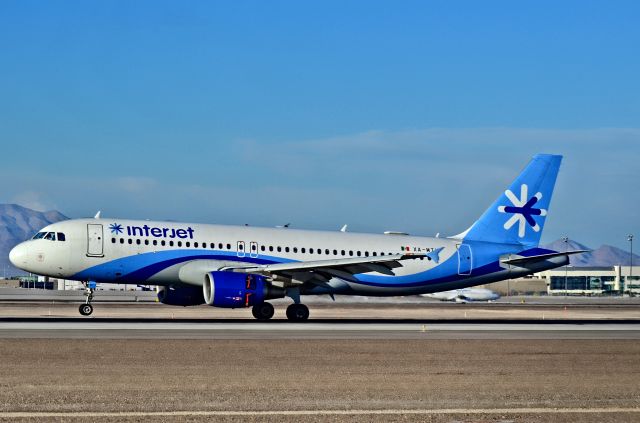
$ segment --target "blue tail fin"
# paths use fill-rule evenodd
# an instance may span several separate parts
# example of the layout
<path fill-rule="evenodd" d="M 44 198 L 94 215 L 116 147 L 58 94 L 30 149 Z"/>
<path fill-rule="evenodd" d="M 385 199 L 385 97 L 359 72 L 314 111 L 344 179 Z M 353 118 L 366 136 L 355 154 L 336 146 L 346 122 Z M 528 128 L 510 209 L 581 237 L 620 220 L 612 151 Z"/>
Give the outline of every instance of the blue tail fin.
<path fill-rule="evenodd" d="M 562 157 L 558 155 L 538 154 L 531 161 L 525 169 L 511 185 L 469 229 L 457 237 L 470 240 L 537 246 L 539 242 L 545 221 Z"/>

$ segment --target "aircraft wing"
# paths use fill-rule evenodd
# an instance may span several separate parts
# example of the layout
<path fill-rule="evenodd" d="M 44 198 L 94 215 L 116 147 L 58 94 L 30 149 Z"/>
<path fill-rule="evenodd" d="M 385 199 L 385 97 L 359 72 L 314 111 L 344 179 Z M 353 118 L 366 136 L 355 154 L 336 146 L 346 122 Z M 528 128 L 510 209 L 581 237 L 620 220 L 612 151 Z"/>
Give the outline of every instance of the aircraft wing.
<path fill-rule="evenodd" d="M 274 282 L 282 281 L 285 285 L 300 284 L 310 281 L 325 283 L 335 277 L 355 282 L 353 275 L 362 273 L 375 272 L 392 276 L 396 274 L 392 270 L 401 266 L 401 260 L 423 259 L 429 256 L 424 253 L 409 253 L 392 255 L 348 258 L 272 264 L 261 265 L 231 266 L 224 267 L 219 270 L 263 275 L 272 278 Z"/>
<path fill-rule="evenodd" d="M 559 252 L 539 255 L 531 256 L 526 256 L 507 259 L 501 260 L 501 263 L 515 265 L 520 266 L 525 265 L 528 263 L 541 261 L 556 257 L 562 257 L 560 256 L 579 254 L 587 252 L 590 252 L 590 250 L 573 250 L 575 251 Z"/>

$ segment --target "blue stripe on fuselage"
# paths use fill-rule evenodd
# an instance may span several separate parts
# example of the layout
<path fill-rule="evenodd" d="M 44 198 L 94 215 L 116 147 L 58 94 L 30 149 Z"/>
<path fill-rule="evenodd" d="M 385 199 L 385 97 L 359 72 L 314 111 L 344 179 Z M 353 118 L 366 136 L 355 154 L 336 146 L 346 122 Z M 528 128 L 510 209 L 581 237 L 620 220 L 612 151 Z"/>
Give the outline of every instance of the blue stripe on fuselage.
<path fill-rule="evenodd" d="M 117 259 L 109 262 L 94 266 L 76 274 L 70 279 L 81 280 L 93 280 L 101 282 L 136 283 L 144 283 L 151 277 L 159 272 L 177 264 L 195 260 L 215 260 L 234 261 L 257 264 L 266 264 L 295 262 L 296 260 L 272 256 L 262 256 L 255 258 L 248 256 L 238 258 L 237 253 L 212 250 L 169 250 L 138 254 Z M 454 254 L 445 261 L 434 268 L 410 275 L 398 276 L 389 276 L 361 274 L 355 276 L 358 282 L 365 285 L 383 287 L 407 287 L 461 280 L 484 275 L 503 270 L 497 258 L 502 254 L 513 252 L 514 245 L 484 244 L 472 246 L 474 253 L 474 265 L 470 275 L 458 275 L 458 255 Z M 519 252 L 520 255 L 535 255 L 550 252 L 550 250 L 534 249 Z"/>

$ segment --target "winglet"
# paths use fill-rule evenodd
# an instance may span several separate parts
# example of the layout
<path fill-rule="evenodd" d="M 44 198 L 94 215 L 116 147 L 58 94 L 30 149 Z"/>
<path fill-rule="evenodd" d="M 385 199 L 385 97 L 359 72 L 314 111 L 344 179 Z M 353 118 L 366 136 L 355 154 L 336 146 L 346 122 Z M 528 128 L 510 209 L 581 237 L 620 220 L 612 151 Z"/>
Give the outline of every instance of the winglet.
<path fill-rule="evenodd" d="M 101 211 L 99 211 L 95 214 L 94 219 L 100 219 L 101 217 Z"/>
<path fill-rule="evenodd" d="M 346 223 L 345 226 L 344 224 L 340 230 L 340 232 L 346 232 L 347 230 L 348 225 Z"/>
<path fill-rule="evenodd" d="M 441 248 L 436 248 L 436 249 L 426 254 L 426 257 L 432 260 L 437 264 L 439 263 L 439 256 L 440 252 L 445 248 L 443 247 L 439 247 Z"/>

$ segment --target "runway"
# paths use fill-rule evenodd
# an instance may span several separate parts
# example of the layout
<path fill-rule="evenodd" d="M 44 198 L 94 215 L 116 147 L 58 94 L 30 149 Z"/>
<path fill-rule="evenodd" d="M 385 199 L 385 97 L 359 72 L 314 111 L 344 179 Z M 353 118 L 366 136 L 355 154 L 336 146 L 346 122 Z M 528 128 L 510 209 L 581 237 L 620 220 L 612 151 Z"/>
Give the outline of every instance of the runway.
<path fill-rule="evenodd" d="M 510 321 L 501 322 L 489 321 L 466 322 L 383 320 L 331 320 L 291 323 L 284 321 L 266 322 L 244 321 L 174 321 L 163 319 L 58 319 L 54 318 L 10 319 L 0 319 L 0 338 L 83 339 L 239 339 L 258 340 L 283 339 L 494 339 L 640 339 L 640 322 L 590 322 L 572 321 L 532 322 Z"/>

